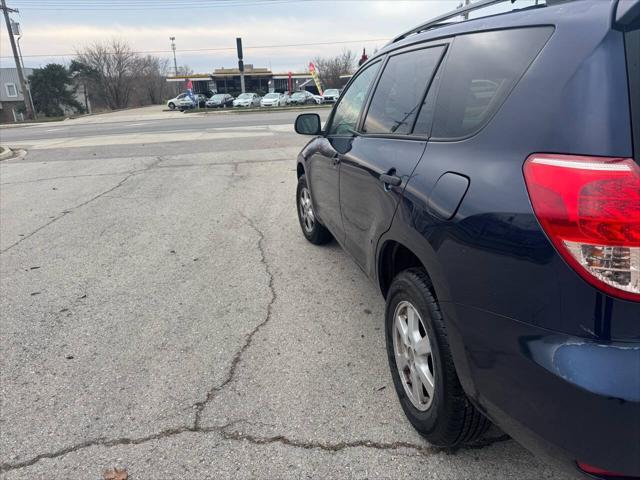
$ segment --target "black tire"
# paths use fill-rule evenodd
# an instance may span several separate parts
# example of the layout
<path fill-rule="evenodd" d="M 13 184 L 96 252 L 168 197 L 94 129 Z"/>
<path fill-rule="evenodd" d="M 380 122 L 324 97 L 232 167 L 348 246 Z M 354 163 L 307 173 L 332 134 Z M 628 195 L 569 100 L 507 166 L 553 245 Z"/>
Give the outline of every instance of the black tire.
<path fill-rule="evenodd" d="M 301 208 L 301 198 L 305 189 L 309 193 L 309 188 L 306 181 L 306 176 L 302 175 L 298 180 L 298 184 L 296 192 L 296 209 L 301 229 L 303 234 L 308 241 L 316 245 L 320 245 L 328 243 L 333 238 L 330 232 L 320 223 L 318 219 L 314 217 L 312 228 L 305 224 L 305 221 L 303 217 L 303 208 Z"/>
<path fill-rule="evenodd" d="M 172 102 L 171 101 L 168 105 L 168 106 L 170 110 L 174 110 L 175 108 L 175 104 Z"/>
<path fill-rule="evenodd" d="M 389 364 L 394 384 L 401 405 L 412 426 L 433 445 L 441 447 L 452 447 L 471 442 L 483 434 L 492 423 L 472 405 L 463 390 L 457 375 L 449 345 L 444 321 L 429 278 L 422 269 L 413 268 L 401 272 L 393 281 L 388 292 L 385 312 L 386 342 Z M 405 391 L 396 363 L 393 341 L 396 307 L 403 301 L 409 302 L 417 311 L 431 343 L 431 357 L 434 367 L 434 391 L 430 406 L 425 410 L 420 410 L 413 404 Z"/>

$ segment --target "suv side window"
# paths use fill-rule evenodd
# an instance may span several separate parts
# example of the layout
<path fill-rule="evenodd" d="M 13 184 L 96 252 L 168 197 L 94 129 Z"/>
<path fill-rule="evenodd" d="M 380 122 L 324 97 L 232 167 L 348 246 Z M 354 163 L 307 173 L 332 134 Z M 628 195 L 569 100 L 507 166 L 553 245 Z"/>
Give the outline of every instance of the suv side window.
<path fill-rule="evenodd" d="M 355 130 L 359 115 L 367 95 L 370 86 L 376 76 L 381 62 L 378 62 L 367 67 L 359 73 L 357 77 L 352 82 L 340 101 L 336 107 L 328 132 L 329 135 L 351 135 Z"/>
<path fill-rule="evenodd" d="M 390 57 L 381 76 L 369 107 L 363 131 L 367 133 L 390 134 L 411 134 L 415 120 L 434 72 L 441 58 L 444 47 L 440 46 L 406 52 L 394 55 Z"/>
<path fill-rule="evenodd" d="M 432 137 L 439 139 L 456 139 L 469 136 L 480 130 L 500 107 L 515 85 L 544 46 L 553 32 L 553 27 L 533 27 L 467 34 L 456 37 L 448 56 L 439 89 L 435 112 Z M 429 114 L 428 109 L 423 109 L 425 116 Z"/>

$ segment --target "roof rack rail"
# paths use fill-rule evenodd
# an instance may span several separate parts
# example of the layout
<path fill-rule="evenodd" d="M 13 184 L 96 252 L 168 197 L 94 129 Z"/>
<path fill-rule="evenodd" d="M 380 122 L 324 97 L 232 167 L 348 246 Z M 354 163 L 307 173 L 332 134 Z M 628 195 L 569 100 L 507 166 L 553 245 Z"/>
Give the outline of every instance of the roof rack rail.
<path fill-rule="evenodd" d="M 509 2 L 514 4 L 515 0 L 481 0 L 456 9 L 448 13 L 439 16 L 432 19 L 428 22 L 420 25 L 394 38 L 390 43 L 391 44 L 401 40 L 409 36 L 441 25 L 443 21 L 451 19 L 473 11 L 482 9 L 496 4 Z"/>

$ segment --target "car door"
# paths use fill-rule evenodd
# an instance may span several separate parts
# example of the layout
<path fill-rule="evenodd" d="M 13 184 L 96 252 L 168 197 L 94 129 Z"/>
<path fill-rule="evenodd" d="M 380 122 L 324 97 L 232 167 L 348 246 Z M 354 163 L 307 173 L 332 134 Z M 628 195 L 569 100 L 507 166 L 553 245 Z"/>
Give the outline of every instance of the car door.
<path fill-rule="evenodd" d="M 446 49 L 445 44 L 409 48 L 391 53 L 387 56 L 366 110 L 360 121 L 358 132 L 353 138 L 349 150 L 340 155 L 340 198 L 342 222 L 345 233 L 344 247 L 367 273 L 372 274 L 375 267 L 374 254 L 378 239 L 391 225 L 395 210 L 404 188 L 426 147 L 428 133 L 415 128 L 416 120 L 427 97 L 429 87 Z"/>
<path fill-rule="evenodd" d="M 306 159 L 305 164 L 305 170 L 312 197 L 314 212 L 319 219 L 331 232 L 339 242 L 343 241 L 344 232 L 340 210 L 339 189 L 340 156 L 348 151 L 355 134 L 356 126 L 370 88 L 382 62 L 378 61 L 362 69 L 353 79 L 341 100 L 336 106 L 327 124 L 324 135 L 313 140 L 307 147 L 303 153 Z"/>

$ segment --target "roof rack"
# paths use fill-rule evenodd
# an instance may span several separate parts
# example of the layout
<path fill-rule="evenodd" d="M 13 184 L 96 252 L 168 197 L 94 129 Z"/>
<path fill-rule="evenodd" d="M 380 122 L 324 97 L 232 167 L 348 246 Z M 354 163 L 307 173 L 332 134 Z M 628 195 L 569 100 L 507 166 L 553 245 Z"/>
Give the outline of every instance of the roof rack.
<path fill-rule="evenodd" d="M 482 9 L 496 4 L 509 2 L 514 4 L 515 0 L 481 0 L 456 9 L 448 13 L 439 16 L 432 19 L 428 22 L 420 25 L 394 38 L 390 43 L 391 44 L 401 40 L 409 36 L 410 35 L 419 33 L 423 31 L 443 25 L 442 22 L 465 14 L 474 11 Z"/>

